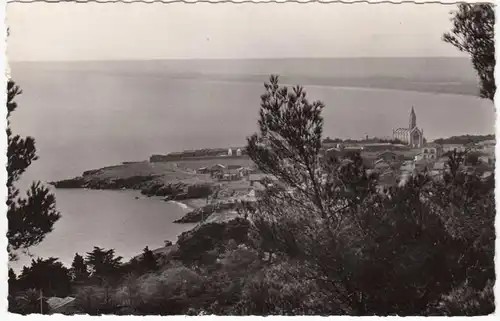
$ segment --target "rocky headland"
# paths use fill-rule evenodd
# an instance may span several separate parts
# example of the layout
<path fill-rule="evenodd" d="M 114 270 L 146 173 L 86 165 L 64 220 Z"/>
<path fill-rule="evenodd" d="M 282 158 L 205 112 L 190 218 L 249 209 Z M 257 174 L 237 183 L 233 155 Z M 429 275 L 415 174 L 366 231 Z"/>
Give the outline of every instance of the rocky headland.
<path fill-rule="evenodd" d="M 249 181 L 244 178 L 234 181 L 220 181 L 214 178 L 209 174 L 200 174 L 196 169 L 217 164 L 230 165 L 252 166 L 251 161 L 245 157 L 239 159 L 213 159 L 209 161 L 197 160 L 188 160 L 173 162 L 133 162 L 86 171 L 81 176 L 49 183 L 58 189 L 71 189 L 78 188 L 108 190 L 137 190 L 143 195 L 149 197 L 160 197 L 167 201 L 176 201 L 187 205 L 191 210 L 183 217 L 175 221 L 175 223 L 196 223 L 205 220 L 213 213 L 222 213 L 235 210 L 242 198 L 247 202 L 252 188 Z"/>

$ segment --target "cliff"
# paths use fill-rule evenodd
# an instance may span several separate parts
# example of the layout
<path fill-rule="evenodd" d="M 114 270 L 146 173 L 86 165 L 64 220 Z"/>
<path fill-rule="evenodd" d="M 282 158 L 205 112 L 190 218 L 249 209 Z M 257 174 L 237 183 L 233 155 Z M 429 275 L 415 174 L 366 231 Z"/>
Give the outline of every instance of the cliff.
<path fill-rule="evenodd" d="M 235 208 L 234 201 L 248 194 L 251 189 L 250 182 L 244 179 L 236 181 L 219 182 L 208 174 L 201 174 L 196 171 L 199 167 L 210 166 L 220 162 L 191 160 L 189 161 L 161 163 L 133 162 L 86 171 L 79 177 L 49 183 L 59 189 L 79 188 L 117 190 L 127 189 L 138 190 L 147 197 L 156 196 L 163 197 L 165 201 L 180 201 L 195 209 L 184 217 L 176 221 L 176 223 L 186 223 L 199 222 L 213 213 L 218 211 L 231 210 Z M 252 162 L 247 159 L 227 159 L 223 164 L 228 167 L 237 165 L 244 166 L 250 166 Z M 214 199 L 211 204 L 206 205 L 209 199 Z"/>

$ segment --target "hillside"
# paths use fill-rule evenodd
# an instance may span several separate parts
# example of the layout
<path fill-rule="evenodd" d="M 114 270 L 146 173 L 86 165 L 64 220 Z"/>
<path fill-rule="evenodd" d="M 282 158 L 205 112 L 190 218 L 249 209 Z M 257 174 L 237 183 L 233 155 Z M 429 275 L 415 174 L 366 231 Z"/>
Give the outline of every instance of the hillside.
<path fill-rule="evenodd" d="M 465 145 L 471 143 L 478 143 L 484 141 L 491 140 L 495 140 L 495 135 L 493 134 L 489 134 L 491 135 L 466 135 L 454 136 L 446 138 L 441 138 L 434 140 L 435 143 L 440 144 L 458 144 Z"/>

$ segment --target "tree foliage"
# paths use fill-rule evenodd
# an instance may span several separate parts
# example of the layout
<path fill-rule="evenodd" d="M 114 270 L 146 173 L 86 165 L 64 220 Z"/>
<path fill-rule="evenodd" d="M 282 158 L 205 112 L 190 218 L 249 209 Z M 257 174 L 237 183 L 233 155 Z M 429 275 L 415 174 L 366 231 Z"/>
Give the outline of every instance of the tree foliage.
<path fill-rule="evenodd" d="M 51 296 L 59 296 L 64 297 L 70 294 L 71 290 L 71 280 L 69 270 L 56 258 L 51 258 L 45 259 L 37 258 L 36 260 L 32 260 L 30 267 L 25 266 L 18 278 L 17 283 L 17 287 L 24 292 L 30 289 L 35 289 L 39 291 L 43 291 L 44 296 L 50 297 Z"/>
<path fill-rule="evenodd" d="M 140 263 L 145 271 L 147 272 L 156 271 L 158 268 L 158 256 L 156 255 L 146 246 L 143 251 L 143 253 L 140 260 Z"/>
<path fill-rule="evenodd" d="M 105 250 L 105 249 L 95 246 L 92 252 L 88 252 L 85 261 L 90 269 L 92 277 L 102 282 L 111 278 L 117 274 L 121 266 L 122 257 L 120 256 L 115 257 L 115 253 L 114 249 Z"/>
<path fill-rule="evenodd" d="M 495 47 L 494 34 L 495 14 L 494 5 L 489 3 L 472 4 L 462 3 L 458 5 L 458 10 L 452 13 L 454 14 L 452 20 L 453 26 L 451 32 L 444 34 L 443 38 L 445 42 L 450 43 L 461 51 L 468 53 L 471 57 L 472 63 L 479 76 L 480 82 L 480 96 L 489 99 L 493 101 L 496 90 L 494 74 L 495 64 Z"/>
<path fill-rule="evenodd" d="M 50 191 L 39 182 L 34 182 L 28 190 L 26 196 L 20 196 L 20 190 L 14 185 L 26 170 L 37 158 L 36 153 L 35 140 L 31 137 L 22 137 L 18 135 L 14 135 L 10 127 L 10 122 L 8 121 L 7 133 L 8 145 L 7 154 L 8 160 L 7 167 L 8 177 L 7 181 L 8 195 L 7 203 L 8 209 L 7 215 L 8 219 L 8 233 L 7 231 L 9 256 L 11 260 L 16 260 L 16 250 L 27 250 L 31 247 L 40 243 L 48 233 L 52 231 L 55 222 L 61 217 L 55 206 L 55 196 Z M 21 93 L 20 89 L 13 81 L 9 80 L 7 86 L 7 103 L 8 119 L 18 106 L 14 99 Z"/>
<path fill-rule="evenodd" d="M 44 314 L 49 311 L 49 307 L 45 298 L 40 298 L 40 294 L 39 290 L 33 289 L 29 289 L 19 293 L 15 296 L 9 296 L 9 312 L 19 314 L 26 315 L 43 312 Z"/>
<path fill-rule="evenodd" d="M 9 268 L 8 275 L 8 284 L 9 288 L 8 291 L 9 295 L 16 292 L 18 289 L 18 283 L 17 276 L 13 269 L 11 268 Z"/>
<path fill-rule="evenodd" d="M 320 290 L 328 293 L 329 300 L 323 304 L 324 310 L 336 310 L 342 314 L 365 315 L 411 315 L 423 313 L 431 303 L 440 299 L 442 295 L 461 285 L 466 279 L 475 280 L 475 287 L 484 287 L 486 281 L 493 277 L 494 232 L 493 227 L 494 207 L 493 184 L 474 175 L 462 172 L 465 155 L 451 155 L 449 172 L 443 181 L 437 181 L 424 172 L 410 176 L 406 183 L 379 190 L 377 176 L 368 173 L 359 154 L 351 155 L 349 159 L 323 159 L 319 152 L 322 128 L 321 102 L 309 103 L 302 88 L 296 88 L 292 91 L 280 86 L 276 77 L 271 77 L 262 100 L 259 124 L 261 131 L 248 139 L 248 154 L 264 172 L 278 178 L 280 184 L 269 184 L 251 219 L 257 247 L 270 262 L 293 260 L 302 267 L 303 278 L 315 280 Z"/>
<path fill-rule="evenodd" d="M 75 282 L 79 282 L 86 281 L 89 277 L 90 275 L 87 264 L 82 256 L 77 253 L 76 253 L 71 266 L 70 271 L 72 279 Z"/>
<path fill-rule="evenodd" d="M 433 142 L 439 144 L 462 144 L 460 145 L 475 144 L 484 141 L 491 140 L 495 140 L 495 135 L 491 134 L 492 135 L 469 135 L 451 136 L 453 137 L 435 139 Z"/>
<path fill-rule="evenodd" d="M 297 87 L 291 90 L 279 85 L 278 77 L 271 77 L 262 100 L 258 132 L 248 138 L 248 155 L 269 178 L 264 180 L 257 202 L 237 207 L 241 216 L 225 221 L 206 222 L 180 235 L 168 258 L 160 261 L 147 246 L 142 254 L 124 265 L 114 251 L 96 247 L 84 258 L 76 254 L 71 271 L 73 277 L 87 265 L 92 276 L 73 290 L 78 310 L 87 314 L 190 315 L 211 314 L 222 315 L 450 315 L 479 315 L 491 313 L 495 308 L 493 295 L 495 242 L 494 218 L 495 214 L 494 175 L 486 177 L 467 171 L 468 152 L 454 151 L 447 154 L 449 160 L 441 177 L 432 177 L 429 172 L 416 172 L 402 180 L 387 184 L 365 167 L 362 155 L 356 151 L 336 158 L 321 153 L 323 123 L 321 102 L 309 102 L 303 88 Z M 17 281 L 14 273 L 9 273 L 10 283 L 15 284 L 26 275 L 45 275 L 58 267 L 54 259 L 34 261 L 31 268 L 25 267 Z M 21 311 L 33 310 L 35 305 L 21 305 L 20 296 L 9 296 L 12 308 Z M 34 281 L 29 284 L 47 288 L 47 284 Z"/>

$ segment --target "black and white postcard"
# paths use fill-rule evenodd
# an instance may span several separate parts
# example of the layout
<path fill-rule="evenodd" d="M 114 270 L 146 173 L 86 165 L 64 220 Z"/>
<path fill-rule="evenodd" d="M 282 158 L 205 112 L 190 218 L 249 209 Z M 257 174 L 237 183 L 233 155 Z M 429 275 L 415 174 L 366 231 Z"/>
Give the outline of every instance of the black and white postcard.
<path fill-rule="evenodd" d="M 253 3 L 193 1 L 96 1 L 8 0 L 6 7 L 6 115 L 5 260 L 9 314 L 92 315 L 357 316 L 485 316 L 495 312 L 495 80 L 495 6 L 491 3 L 371 3 L 365 2 Z"/>

